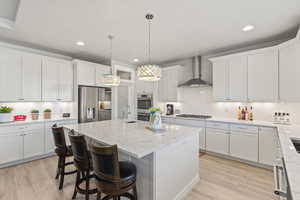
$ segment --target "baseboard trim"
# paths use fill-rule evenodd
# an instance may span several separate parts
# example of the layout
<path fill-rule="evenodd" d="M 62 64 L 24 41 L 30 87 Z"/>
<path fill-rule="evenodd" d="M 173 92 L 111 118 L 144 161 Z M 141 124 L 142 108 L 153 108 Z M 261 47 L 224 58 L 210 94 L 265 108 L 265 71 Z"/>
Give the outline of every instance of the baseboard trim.
<path fill-rule="evenodd" d="M 2 164 L 0 164 L 0 169 L 9 167 L 25 163 L 41 159 L 49 157 L 55 155 L 55 153 L 53 152 L 49 152 L 51 153 L 47 153 L 42 155 L 36 156 L 29 158 L 24 159 L 10 162 Z"/>
<path fill-rule="evenodd" d="M 174 199 L 175 200 L 182 200 L 193 188 L 200 180 L 199 174 L 197 174 L 197 175 L 189 184 L 185 186 L 183 190 L 178 193 Z"/>

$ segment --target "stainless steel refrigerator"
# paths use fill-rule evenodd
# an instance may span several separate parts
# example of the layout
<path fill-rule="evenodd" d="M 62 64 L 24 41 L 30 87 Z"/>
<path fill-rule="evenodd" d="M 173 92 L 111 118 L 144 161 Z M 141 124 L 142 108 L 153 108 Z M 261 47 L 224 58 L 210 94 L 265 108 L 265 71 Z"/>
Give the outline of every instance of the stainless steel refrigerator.
<path fill-rule="evenodd" d="M 79 123 L 92 122 L 97 121 L 110 120 L 111 118 L 111 88 L 89 87 L 84 86 L 80 86 L 78 90 L 78 98 L 79 96 L 78 103 L 78 115 Z"/>

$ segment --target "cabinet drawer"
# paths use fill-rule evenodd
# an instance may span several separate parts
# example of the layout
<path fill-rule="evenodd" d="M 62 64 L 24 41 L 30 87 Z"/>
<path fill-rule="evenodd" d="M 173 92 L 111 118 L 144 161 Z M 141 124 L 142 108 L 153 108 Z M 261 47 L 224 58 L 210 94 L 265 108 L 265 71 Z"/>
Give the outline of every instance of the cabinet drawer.
<path fill-rule="evenodd" d="M 179 125 L 188 126 L 199 127 L 203 127 L 205 126 L 205 122 L 200 120 L 196 120 L 184 119 L 180 119 L 176 118 L 173 123 Z"/>
<path fill-rule="evenodd" d="M 25 128 L 25 126 L 3 126 L 5 127 L 0 127 L 0 134 L 4 134 L 18 132 L 22 132 Z"/>
<path fill-rule="evenodd" d="M 206 125 L 207 128 L 221 129 L 222 130 L 229 131 L 229 124 L 218 122 L 207 122 Z"/>
<path fill-rule="evenodd" d="M 238 125 L 232 125 L 230 127 L 232 132 L 233 131 L 242 132 L 253 133 L 258 133 L 258 127 L 254 126 Z"/>
<path fill-rule="evenodd" d="M 206 150 L 217 153 L 228 155 L 229 153 L 229 132 L 223 130 L 217 129 L 213 129 L 210 128 L 206 129 Z"/>

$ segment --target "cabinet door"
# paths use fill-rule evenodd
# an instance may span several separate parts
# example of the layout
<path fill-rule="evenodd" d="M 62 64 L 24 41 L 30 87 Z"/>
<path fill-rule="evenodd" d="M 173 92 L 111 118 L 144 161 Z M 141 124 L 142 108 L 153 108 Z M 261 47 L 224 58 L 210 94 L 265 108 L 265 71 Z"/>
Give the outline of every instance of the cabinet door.
<path fill-rule="evenodd" d="M 0 137 L 0 164 L 19 160 L 23 158 L 22 153 L 23 148 L 22 137 L 19 133 L 11 133 L 7 134 L 1 134 Z"/>
<path fill-rule="evenodd" d="M 41 155 L 44 153 L 44 130 L 42 129 L 35 129 L 37 130 L 33 130 L 24 132 L 24 158 L 28 158 L 36 156 Z"/>
<path fill-rule="evenodd" d="M 279 51 L 280 58 L 279 61 L 280 61 L 279 66 L 279 80 L 280 78 L 279 85 L 280 87 L 279 92 L 280 92 L 279 96 L 281 101 L 299 102 L 300 100 L 300 94 L 299 92 L 295 92 L 294 87 L 300 85 L 300 80 L 299 76 L 300 72 L 300 45 L 299 43 L 295 43 L 288 46 L 282 47 Z"/>
<path fill-rule="evenodd" d="M 22 74 L 22 57 L 20 53 L 16 51 L 14 51 L 4 48 L 0 48 L 0 92 L 1 90 L 0 97 L 0 101 L 8 102 L 22 100 L 21 94 Z"/>
<path fill-rule="evenodd" d="M 167 86 L 167 100 L 171 102 L 177 102 L 178 100 L 178 95 L 177 97 L 178 91 L 177 93 L 178 87 L 178 72 L 177 68 L 173 68 L 167 71 L 168 75 Z"/>
<path fill-rule="evenodd" d="M 204 150 L 206 149 L 206 133 L 205 128 L 202 128 L 199 132 L 199 149 Z"/>
<path fill-rule="evenodd" d="M 43 100 L 48 101 L 55 101 L 59 100 L 59 74 L 60 62 L 55 59 L 49 58 L 44 58 L 43 63 Z"/>
<path fill-rule="evenodd" d="M 228 61 L 226 60 L 219 60 L 213 62 L 213 95 L 215 100 L 218 101 L 223 101 L 228 100 L 228 82 L 226 77 L 228 76 Z"/>
<path fill-rule="evenodd" d="M 95 66 L 96 68 L 95 64 L 90 63 L 86 62 L 79 61 L 77 64 L 77 72 L 78 84 L 81 85 L 94 86 L 96 82 L 95 79 L 96 76 L 95 75 L 96 71 Z"/>
<path fill-rule="evenodd" d="M 206 131 L 206 150 L 217 153 L 228 155 L 229 153 L 229 134 L 228 132 L 223 130 L 213 129 L 207 128 Z"/>
<path fill-rule="evenodd" d="M 72 101 L 73 99 L 73 74 L 74 74 L 73 70 L 73 66 L 71 62 L 67 61 L 62 61 L 60 62 L 59 73 L 59 100 L 62 101 Z"/>
<path fill-rule="evenodd" d="M 278 96 L 278 51 L 275 49 L 268 49 L 255 54 L 249 55 L 248 58 L 248 95 L 249 101 L 268 101 L 273 102 L 277 100 Z"/>
<path fill-rule="evenodd" d="M 25 54 L 24 52 L 22 59 L 22 98 L 26 101 L 41 101 L 42 97 L 42 57 L 38 55 L 30 54 Z"/>
<path fill-rule="evenodd" d="M 45 151 L 46 153 L 53 152 L 55 148 L 53 135 L 52 132 L 52 126 L 56 123 L 58 122 L 49 122 L 45 124 Z"/>
<path fill-rule="evenodd" d="M 96 85 L 99 86 L 103 86 L 103 76 L 106 74 L 111 74 L 111 67 L 109 66 L 101 65 L 97 65 L 96 67 L 96 71 L 95 75 Z"/>
<path fill-rule="evenodd" d="M 168 78 L 168 74 L 169 75 L 166 70 L 162 70 L 162 76 L 159 82 L 158 91 L 159 97 L 159 101 L 164 102 L 168 101 L 167 100 L 167 96 L 168 86 L 167 82 Z"/>
<path fill-rule="evenodd" d="M 259 161 L 260 163 L 268 165 L 273 166 L 276 156 L 276 143 L 275 141 L 276 129 L 272 128 L 260 128 L 259 131 Z"/>
<path fill-rule="evenodd" d="M 227 80 L 228 78 L 228 84 L 229 100 L 232 101 L 246 101 L 247 99 L 247 57 L 245 56 L 237 56 L 239 57 L 230 58 L 229 61 L 229 66 L 228 75 Z"/>
<path fill-rule="evenodd" d="M 242 132 L 232 131 L 230 137 L 230 155 L 234 157 L 255 162 L 258 162 L 258 133 L 252 133 Z"/>

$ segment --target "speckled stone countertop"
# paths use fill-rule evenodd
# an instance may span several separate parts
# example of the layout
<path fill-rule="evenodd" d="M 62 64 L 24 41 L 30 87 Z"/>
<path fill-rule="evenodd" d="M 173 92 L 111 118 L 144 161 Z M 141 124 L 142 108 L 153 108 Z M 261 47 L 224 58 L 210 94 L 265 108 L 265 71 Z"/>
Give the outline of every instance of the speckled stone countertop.
<path fill-rule="evenodd" d="M 117 144 L 120 150 L 127 153 L 136 158 L 141 158 L 147 155 L 157 151 L 167 146 L 183 140 L 196 134 L 198 134 L 199 128 L 195 128 L 176 125 L 170 125 L 164 124 L 163 126 L 164 132 L 160 133 L 156 133 L 146 128 L 148 124 L 147 122 L 142 122 L 138 121 L 135 123 L 128 123 L 123 120 L 112 120 L 108 121 L 96 122 L 71 125 L 63 126 L 69 130 L 74 129 L 74 131 L 84 135 L 101 143 L 112 145 Z"/>

